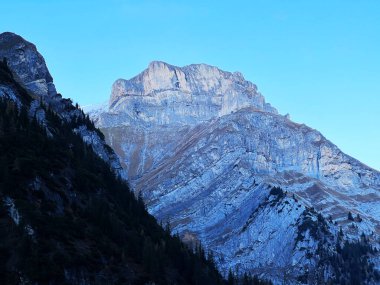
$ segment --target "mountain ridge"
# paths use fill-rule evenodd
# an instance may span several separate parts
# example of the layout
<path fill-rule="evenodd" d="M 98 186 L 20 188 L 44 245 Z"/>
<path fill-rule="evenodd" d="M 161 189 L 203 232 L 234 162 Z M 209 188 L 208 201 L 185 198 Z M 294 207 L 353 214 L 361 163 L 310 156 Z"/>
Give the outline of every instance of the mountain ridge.
<path fill-rule="evenodd" d="M 155 218 L 147 213 L 144 203 L 131 192 L 126 182 L 110 158 L 114 153 L 104 141 L 104 137 L 77 105 L 57 94 L 41 93 L 46 91 L 45 85 L 35 92 L 23 84 L 23 77 L 15 78 L 18 73 L 28 71 L 17 65 L 19 52 L 10 45 L 3 44 L 7 39 L 0 33 L 0 55 L 5 56 L 6 60 L 0 60 L 0 245 L 0 284 L 63 284 L 82 285 L 117 284 L 226 284 L 210 258 L 206 257 L 206 253 L 200 245 L 192 250 L 183 244 L 178 237 L 171 236 L 168 227 L 165 231 L 157 222 Z M 250 284 L 268 284 L 255 278 L 249 278 Z M 25 41 L 21 37 L 11 34 L 10 36 Z M 107 151 L 103 157 L 100 150 Z M 33 66 L 33 60 L 26 63 Z M 32 46 L 25 42 L 24 47 Z M 9 58 L 13 51 L 16 55 Z M 32 51 L 38 53 L 34 46 Z"/>
<path fill-rule="evenodd" d="M 60 118 L 68 122 L 75 121 L 78 117 L 82 118 L 86 116 L 77 108 L 72 108 L 72 103 L 71 99 L 62 98 L 61 94 L 57 93 L 52 77 L 41 54 L 37 50 L 35 45 L 27 41 L 20 36 L 10 32 L 0 34 L 0 59 L 5 58 L 11 72 L 15 80 L 27 90 L 33 99 L 30 110 L 30 116 L 36 115 L 39 121 L 47 126 L 44 122 L 46 115 L 46 111 L 40 107 L 41 103 L 45 104 L 56 112 Z M 125 179 L 125 175 L 118 158 L 113 151 L 106 145 L 102 139 L 102 134 L 94 129 L 88 128 L 88 126 L 83 125 L 77 127 L 74 131 L 81 135 L 86 142 L 93 147 L 94 151 L 104 160 L 110 163 L 116 173 Z M 0 90 L 0 96 L 6 96 L 10 91 L 6 89 Z"/>
<path fill-rule="evenodd" d="M 148 210 L 159 220 L 170 223 L 174 232 L 178 232 L 183 239 L 190 242 L 200 240 L 206 247 L 214 252 L 218 266 L 226 274 L 231 267 L 238 272 L 249 272 L 259 274 L 279 284 L 283 282 L 286 274 L 291 283 L 307 283 L 334 282 L 339 274 L 331 262 L 321 266 L 323 256 L 339 255 L 337 243 L 356 242 L 363 232 L 372 247 L 379 249 L 380 223 L 380 173 L 345 154 L 319 132 L 302 124 L 293 123 L 288 116 L 279 115 L 275 109 L 267 104 L 253 83 L 238 84 L 231 73 L 227 76 L 210 76 L 195 74 L 201 78 L 198 87 L 184 67 L 183 91 L 173 71 L 168 70 L 159 62 L 154 62 L 146 70 L 129 80 L 117 80 L 112 92 L 108 111 L 90 112 L 90 116 L 105 135 L 107 141 L 120 157 L 130 182 L 136 193 L 141 193 L 148 206 Z M 285 194 L 279 194 L 278 199 L 271 194 L 273 186 L 282 188 Z M 376 269 L 380 269 L 379 257 L 375 254 L 370 258 Z M 315 229 L 305 227 L 314 223 L 319 234 L 315 234 Z M 187 113 L 187 104 L 196 111 Z M 198 101 L 184 100 L 198 97 L 203 99 Z M 220 98 L 216 104 L 209 98 Z M 345 236 L 340 240 L 340 228 Z M 287 246 L 281 247 L 282 240 Z M 318 248 L 324 248 L 319 254 Z M 190 89 L 186 84 L 192 84 Z"/>
<path fill-rule="evenodd" d="M 194 64 L 183 67 L 179 67 L 158 61 L 153 61 L 144 71 L 129 80 L 118 79 L 112 86 L 112 92 L 109 103 L 109 112 L 116 112 L 122 111 L 133 118 L 138 117 L 147 122 L 166 124 L 175 121 L 180 124 L 186 124 L 197 123 L 197 120 L 208 120 L 213 117 L 230 113 L 243 107 L 253 106 L 260 110 L 277 113 L 275 109 L 268 104 L 257 90 L 256 86 L 250 82 L 245 80 L 240 73 L 230 73 L 206 64 Z M 139 110 L 140 99 L 150 106 L 152 112 L 156 112 L 158 114 L 152 114 Z M 163 108 L 167 117 L 159 117 L 158 112 L 162 112 Z"/>

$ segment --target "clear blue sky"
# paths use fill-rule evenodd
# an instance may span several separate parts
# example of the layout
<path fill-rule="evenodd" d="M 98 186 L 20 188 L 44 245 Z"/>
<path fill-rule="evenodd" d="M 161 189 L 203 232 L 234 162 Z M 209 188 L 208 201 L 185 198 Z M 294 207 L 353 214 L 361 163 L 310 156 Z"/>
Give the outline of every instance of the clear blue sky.
<path fill-rule="evenodd" d="M 229 1 L 152 1 L 116 1 L 80 1 L 60 0 L 20 1 L 14 0 L 1 3 L 0 30 L 14 32 L 35 43 L 47 62 L 59 92 L 83 105 L 102 102 L 108 99 L 112 82 L 118 78 L 129 78 L 140 72 L 153 60 L 161 60 L 179 66 L 195 63 L 207 63 L 229 71 L 241 71 L 247 79 L 256 83 L 266 99 L 282 113 L 289 113 L 294 121 L 306 124 L 320 131 L 344 151 L 372 167 L 380 169 L 380 1 L 334 0 L 296 1 L 273 0 Z"/>

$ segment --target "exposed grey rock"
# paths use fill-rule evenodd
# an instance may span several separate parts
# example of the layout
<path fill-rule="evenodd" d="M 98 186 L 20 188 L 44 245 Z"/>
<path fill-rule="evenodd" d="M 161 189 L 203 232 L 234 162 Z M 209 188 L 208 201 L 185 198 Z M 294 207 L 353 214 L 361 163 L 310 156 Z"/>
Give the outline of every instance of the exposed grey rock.
<path fill-rule="evenodd" d="M 78 109 L 74 108 L 70 99 L 66 99 L 56 92 L 52 77 L 49 72 L 44 59 L 33 44 L 27 41 L 18 35 L 8 32 L 0 33 L 0 60 L 5 59 L 15 79 L 31 94 L 34 99 L 29 106 L 29 116 L 36 118 L 39 123 L 45 127 L 48 136 L 52 137 L 53 133 L 45 119 L 45 111 L 41 108 L 41 104 L 45 104 L 64 120 L 69 121 L 75 120 L 83 116 L 82 112 Z M 125 173 L 121 166 L 119 159 L 111 149 L 107 147 L 103 139 L 95 132 L 88 130 L 86 126 L 82 126 L 74 131 L 80 135 L 87 144 L 91 144 L 95 152 L 110 165 L 119 176 L 126 178 Z M 13 101 L 20 106 L 21 102 L 17 96 L 12 90 L 6 86 L 0 86 L 0 97 L 5 97 Z"/>
<path fill-rule="evenodd" d="M 299 228 L 305 218 L 305 211 L 312 212 L 310 219 L 317 220 L 317 212 L 330 220 L 327 230 L 333 237 L 342 226 L 347 239 L 356 240 L 363 231 L 368 237 L 373 246 L 379 247 L 380 225 L 380 173 L 345 154 L 316 130 L 291 121 L 289 116 L 278 115 L 276 110 L 266 103 L 254 84 L 244 80 L 242 74 L 225 72 L 208 65 L 192 65 L 180 68 L 161 62 L 152 62 L 145 71 L 130 80 L 119 79 L 114 83 L 108 111 L 103 108 L 89 113 L 104 133 L 107 141 L 121 158 L 131 184 L 137 193 L 141 192 L 148 205 L 149 211 L 164 223 L 169 222 L 174 232 L 178 232 L 185 241 L 192 242 L 201 241 L 208 250 L 212 250 L 222 271 L 226 273 L 231 268 L 240 272 L 248 271 L 270 278 L 276 282 L 293 282 L 306 271 L 314 281 L 325 283 L 332 268 L 320 267 L 317 249 L 323 247 L 327 252 L 334 251 L 334 240 L 322 243 L 308 231 L 302 234 L 303 238 L 299 239 Z M 275 202 L 269 192 L 272 186 L 279 186 L 288 192 L 282 200 Z M 349 211 L 363 218 L 361 222 L 356 221 L 354 228 L 346 218 Z"/>
<path fill-rule="evenodd" d="M 162 125 L 172 124 L 179 124 L 192 125 L 197 124 L 201 121 L 206 121 L 214 117 L 231 113 L 245 107 L 254 107 L 260 110 L 277 113 L 275 109 L 265 102 L 264 97 L 257 91 L 257 87 L 250 82 L 245 80 L 240 73 L 232 73 L 223 71 L 215 67 L 203 64 L 186 66 L 181 68 L 161 62 L 152 62 L 145 71 L 130 80 L 119 79 L 113 84 L 112 93 L 109 104 L 111 113 L 123 114 L 121 124 L 132 123 L 136 120 Z"/>
<path fill-rule="evenodd" d="M 21 103 L 19 99 L 13 90 L 7 86 L 1 85 L 0 86 L 0 98 L 4 98 L 8 100 L 13 101 L 18 107 L 19 108 L 21 107 Z"/>
<path fill-rule="evenodd" d="M 8 211 L 9 216 L 10 216 L 16 225 L 19 225 L 21 217 L 17 209 L 13 199 L 7 196 L 7 197 L 4 198 L 4 204 Z"/>
<path fill-rule="evenodd" d="M 8 65 L 14 74 L 17 80 L 25 86 L 30 91 L 41 96 L 54 95 L 56 94 L 56 92 L 53 80 L 46 66 L 45 60 L 37 50 L 34 44 L 27 41 L 20 36 L 10 32 L 0 33 L 0 59 L 6 58 Z"/>

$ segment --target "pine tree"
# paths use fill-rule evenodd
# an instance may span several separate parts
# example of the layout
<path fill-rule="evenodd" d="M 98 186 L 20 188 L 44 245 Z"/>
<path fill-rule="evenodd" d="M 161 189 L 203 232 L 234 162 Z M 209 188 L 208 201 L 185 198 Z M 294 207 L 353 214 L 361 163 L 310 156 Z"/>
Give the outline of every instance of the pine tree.
<path fill-rule="evenodd" d="M 231 269 L 229 269 L 228 277 L 227 280 L 227 284 L 230 285 L 234 285 L 235 283 L 235 277 Z"/>

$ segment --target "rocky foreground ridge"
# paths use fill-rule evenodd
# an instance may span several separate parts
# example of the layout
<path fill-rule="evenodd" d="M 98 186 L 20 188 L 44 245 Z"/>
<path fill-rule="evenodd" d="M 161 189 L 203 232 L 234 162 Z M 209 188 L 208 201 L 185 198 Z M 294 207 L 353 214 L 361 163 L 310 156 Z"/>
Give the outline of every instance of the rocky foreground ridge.
<path fill-rule="evenodd" d="M 105 135 L 107 141 L 119 156 L 135 193 L 141 193 L 148 205 L 149 211 L 164 223 L 169 222 L 174 233 L 179 233 L 184 240 L 192 244 L 199 241 L 214 254 L 218 266 L 227 274 L 230 269 L 239 273 L 250 272 L 270 279 L 277 283 L 306 283 L 313 284 L 346 281 L 355 275 L 369 283 L 377 283 L 367 268 L 358 270 L 368 272 L 363 275 L 349 272 L 354 267 L 344 251 L 354 252 L 351 247 L 369 245 L 370 250 L 362 250 L 362 254 L 351 259 L 365 260 L 360 263 L 378 270 L 380 265 L 378 255 L 380 231 L 380 173 L 345 154 L 319 132 L 304 125 L 295 123 L 267 103 L 254 84 L 244 79 L 243 74 L 226 72 L 212 66 L 201 64 L 178 67 L 162 62 L 152 62 L 146 70 L 130 80 L 119 79 L 113 85 L 109 104 L 103 108 L 89 111 L 90 116 Z"/>
<path fill-rule="evenodd" d="M 36 116 L 40 122 L 44 123 L 46 115 L 46 113 L 40 105 L 45 104 L 54 111 L 64 120 L 68 122 L 73 121 L 84 116 L 79 110 L 72 107 L 72 103 L 71 99 L 62 98 L 61 94 L 57 93 L 52 77 L 49 72 L 44 59 L 33 44 L 27 41 L 20 36 L 10 32 L 0 33 L 0 60 L 5 59 L 7 64 L 16 80 L 26 89 L 34 100 L 31 104 L 30 116 Z M 77 126 L 74 131 L 82 136 L 83 140 L 87 142 L 102 159 L 111 165 L 115 172 L 120 176 L 125 178 L 125 174 L 116 155 L 104 142 L 99 133 L 94 130 L 90 130 L 86 125 Z M 14 100 L 19 104 L 22 104 L 12 90 L 8 86 L 4 85 L 0 87 L 0 96 Z M 50 131 L 46 125 L 48 134 Z"/>

